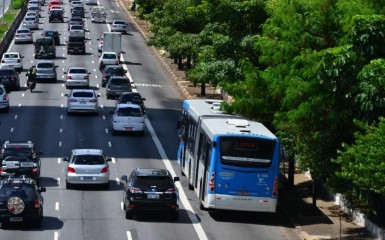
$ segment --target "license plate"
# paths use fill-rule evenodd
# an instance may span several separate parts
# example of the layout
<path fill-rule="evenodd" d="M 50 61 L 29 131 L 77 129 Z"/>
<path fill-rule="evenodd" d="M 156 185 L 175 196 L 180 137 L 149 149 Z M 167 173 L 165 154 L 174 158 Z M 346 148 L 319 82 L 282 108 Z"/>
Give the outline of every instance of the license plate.
<path fill-rule="evenodd" d="M 159 195 L 157 194 L 147 194 L 147 198 L 150 199 L 159 199 Z"/>
<path fill-rule="evenodd" d="M 20 163 L 21 167 L 33 167 L 34 165 L 34 163 L 32 162 L 22 162 Z"/>
<path fill-rule="evenodd" d="M 125 127 L 125 129 L 124 127 L 125 131 L 133 131 L 133 127 Z"/>
<path fill-rule="evenodd" d="M 86 104 L 86 101 L 80 101 L 80 104 Z"/>
<path fill-rule="evenodd" d="M 90 176 L 84 176 L 86 177 L 81 177 L 81 180 L 94 180 L 94 177 Z"/>
<path fill-rule="evenodd" d="M 23 218 L 21 217 L 10 217 L 10 222 L 19 222 L 23 221 Z"/>

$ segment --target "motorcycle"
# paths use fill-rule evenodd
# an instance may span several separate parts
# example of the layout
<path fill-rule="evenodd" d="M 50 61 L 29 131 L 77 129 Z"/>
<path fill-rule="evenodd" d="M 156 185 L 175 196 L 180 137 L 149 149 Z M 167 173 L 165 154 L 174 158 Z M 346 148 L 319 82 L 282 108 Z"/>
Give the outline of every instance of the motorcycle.
<path fill-rule="evenodd" d="M 28 79 L 27 82 L 27 86 L 29 90 L 30 88 L 30 92 L 34 91 L 32 90 L 35 89 L 36 85 L 36 82 L 32 79 Z"/>

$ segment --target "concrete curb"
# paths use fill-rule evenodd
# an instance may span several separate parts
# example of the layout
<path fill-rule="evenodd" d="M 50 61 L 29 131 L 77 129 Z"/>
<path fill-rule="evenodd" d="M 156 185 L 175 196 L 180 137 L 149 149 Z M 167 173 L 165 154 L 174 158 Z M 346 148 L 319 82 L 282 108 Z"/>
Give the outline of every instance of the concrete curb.
<path fill-rule="evenodd" d="M 167 63 L 164 57 L 162 57 L 158 49 L 152 46 L 150 48 L 155 55 L 161 63 L 169 75 L 182 93 L 185 98 L 187 99 L 191 99 L 192 97 L 186 89 L 184 85 L 179 82 L 179 80 L 176 76 L 173 71 Z M 131 21 L 133 24 L 135 28 L 142 36 L 147 42 L 149 39 L 145 33 L 135 21 L 129 12 L 124 5 L 123 0 L 119 0 L 117 1 L 120 7 L 125 14 Z"/>

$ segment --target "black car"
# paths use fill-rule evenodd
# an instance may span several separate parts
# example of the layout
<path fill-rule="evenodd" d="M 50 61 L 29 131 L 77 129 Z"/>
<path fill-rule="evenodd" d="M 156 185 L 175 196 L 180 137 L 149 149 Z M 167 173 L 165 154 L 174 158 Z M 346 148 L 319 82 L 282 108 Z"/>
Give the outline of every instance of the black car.
<path fill-rule="evenodd" d="M 80 25 L 84 27 L 84 22 L 82 18 L 78 17 L 72 17 L 68 20 L 67 25 L 67 30 L 69 31 L 71 26 L 74 25 Z"/>
<path fill-rule="evenodd" d="M 47 190 L 44 188 L 39 188 L 36 183 L 33 179 L 22 176 L 20 177 L 11 177 L 7 179 L 0 181 L 0 222 L 2 222 L 3 229 L 7 224 L 12 223 L 28 223 L 32 224 L 36 227 L 40 228 L 42 226 L 43 216 L 43 197 L 41 196 L 41 192 L 45 192 Z"/>
<path fill-rule="evenodd" d="M 51 10 L 49 13 L 49 22 L 55 21 L 64 22 L 64 15 L 62 10 Z"/>
<path fill-rule="evenodd" d="M 102 87 L 104 87 L 106 86 L 108 82 L 110 77 L 113 76 L 119 76 L 124 77 L 127 71 L 123 69 L 124 68 L 120 65 L 106 65 L 103 70 L 102 73 Z"/>
<path fill-rule="evenodd" d="M 84 7 L 80 6 L 75 6 L 71 11 L 72 17 L 77 17 L 84 18 L 85 16 L 85 14 Z"/>
<path fill-rule="evenodd" d="M 18 175 L 24 175 L 32 178 L 38 181 L 40 177 L 41 162 L 40 157 L 43 153 L 36 150 L 35 144 L 30 141 L 23 141 L 25 142 L 17 141 L 7 141 L 1 146 L 0 153 L 0 161 L 2 169 L 0 176 L 5 177 L 13 174 Z"/>
<path fill-rule="evenodd" d="M 179 181 L 179 177 L 172 177 L 169 171 L 165 169 L 147 169 L 135 168 L 129 177 L 125 175 L 121 176 L 121 180 L 125 182 L 123 190 L 123 208 L 125 211 L 126 220 L 133 217 L 138 213 L 143 213 L 156 214 L 165 212 L 170 214 L 171 218 L 176 221 L 179 217 L 178 192 L 174 182 Z"/>
<path fill-rule="evenodd" d="M 144 114 L 145 112 L 145 107 L 144 102 L 146 99 L 141 97 L 140 93 L 134 92 L 123 92 L 119 97 L 117 101 L 117 104 L 127 104 L 127 103 L 131 104 L 135 104 L 140 105 L 143 112 Z"/>
<path fill-rule="evenodd" d="M 19 75 L 15 69 L 11 67 L 3 66 L 1 67 L 0 68 L 0 84 L 3 84 L 5 87 L 7 91 L 14 90 L 19 90 L 20 88 L 20 80 Z"/>
<path fill-rule="evenodd" d="M 60 33 L 56 30 L 44 30 L 41 35 L 44 37 L 52 37 L 54 40 L 55 41 L 55 45 L 60 45 Z"/>
<path fill-rule="evenodd" d="M 86 41 L 84 37 L 78 36 L 69 36 L 68 39 L 68 41 L 66 41 L 67 47 L 67 54 L 85 54 L 86 52 Z"/>

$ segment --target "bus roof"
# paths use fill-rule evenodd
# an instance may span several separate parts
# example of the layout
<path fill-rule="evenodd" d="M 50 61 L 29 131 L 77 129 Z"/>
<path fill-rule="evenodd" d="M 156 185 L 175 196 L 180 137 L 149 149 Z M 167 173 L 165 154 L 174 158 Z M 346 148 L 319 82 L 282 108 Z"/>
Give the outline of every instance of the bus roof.
<path fill-rule="evenodd" d="M 247 119 L 232 119 L 221 118 L 217 119 L 203 119 L 201 124 L 202 128 L 207 133 L 209 138 L 213 139 L 214 135 L 223 134 L 229 134 L 227 135 L 238 134 L 236 135 L 243 134 L 249 136 L 259 136 L 265 138 L 274 139 L 278 139 L 275 135 L 260 122 L 245 120 Z"/>
<path fill-rule="evenodd" d="M 240 116 L 228 114 L 221 110 L 220 111 L 220 106 L 222 102 L 222 100 L 207 99 L 193 99 L 191 100 L 184 100 L 183 103 L 183 109 L 188 112 L 189 115 L 197 122 L 199 118 L 208 117 L 217 117 L 221 116 L 232 117 L 240 117 Z"/>

